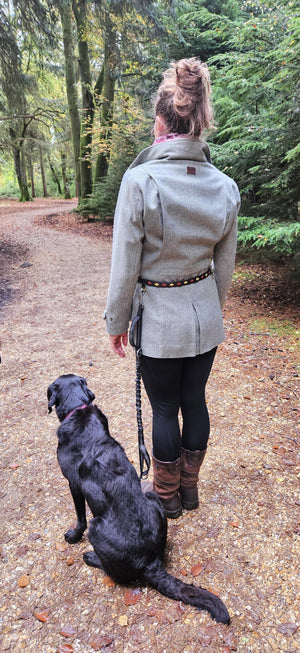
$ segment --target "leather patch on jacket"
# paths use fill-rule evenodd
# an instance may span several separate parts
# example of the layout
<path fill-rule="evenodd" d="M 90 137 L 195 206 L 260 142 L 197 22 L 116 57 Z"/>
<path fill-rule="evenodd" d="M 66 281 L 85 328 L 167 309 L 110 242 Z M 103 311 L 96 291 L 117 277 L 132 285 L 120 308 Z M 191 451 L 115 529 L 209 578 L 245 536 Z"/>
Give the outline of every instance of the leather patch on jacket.
<path fill-rule="evenodd" d="M 194 175 L 196 174 L 196 169 L 195 167 L 187 166 L 187 174 Z"/>

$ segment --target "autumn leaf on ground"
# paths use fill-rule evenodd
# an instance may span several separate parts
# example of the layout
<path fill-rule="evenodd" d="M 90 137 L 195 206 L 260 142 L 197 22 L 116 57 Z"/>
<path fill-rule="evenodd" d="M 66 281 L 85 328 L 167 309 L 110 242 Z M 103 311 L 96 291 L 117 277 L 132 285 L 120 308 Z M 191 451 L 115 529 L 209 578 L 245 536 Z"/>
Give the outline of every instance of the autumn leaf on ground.
<path fill-rule="evenodd" d="M 26 545 L 21 545 L 16 551 L 16 557 L 20 557 L 24 555 L 29 551 L 29 547 Z"/>
<path fill-rule="evenodd" d="M 18 580 L 18 585 L 20 588 L 24 588 L 24 587 L 28 586 L 29 582 L 29 578 L 28 576 L 24 574 Z"/>
<path fill-rule="evenodd" d="M 191 570 L 192 575 L 195 577 L 199 575 L 202 571 L 202 566 L 199 562 L 199 564 L 194 565 Z"/>
<path fill-rule="evenodd" d="M 130 605 L 134 605 L 140 600 L 142 596 L 142 591 L 138 588 L 136 589 L 131 589 L 127 590 L 124 596 L 124 604 L 128 606 Z"/>
<path fill-rule="evenodd" d="M 65 543 L 61 542 L 57 542 L 55 546 L 56 550 L 62 552 L 67 550 L 67 545 Z"/>
<path fill-rule="evenodd" d="M 104 585 L 106 585 L 108 587 L 114 587 L 116 584 L 114 580 L 108 576 L 105 576 L 103 580 Z"/>
<path fill-rule="evenodd" d="M 74 650 L 72 646 L 68 644 L 63 644 L 59 646 L 56 653 L 73 653 Z"/>
<path fill-rule="evenodd" d="M 43 622 L 47 622 L 50 620 L 50 616 L 48 611 L 45 609 L 46 610 L 42 610 L 35 613 L 35 617 L 40 621 Z"/>
<path fill-rule="evenodd" d="M 73 556 L 68 556 L 66 560 L 66 564 L 69 566 L 73 565 L 75 562 L 75 560 Z"/>
<path fill-rule="evenodd" d="M 73 626 L 69 625 L 67 625 L 61 629 L 60 634 L 61 635 L 65 637 L 71 637 L 75 635 L 76 635 L 77 631 Z"/>
<path fill-rule="evenodd" d="M 92 636 L 90 640 L 89 639 L 89 644 L 93 649 L 98 650 L 110 646 L 110 645 L 113 641 L 113 637 L 109 635 L 99 635 L 95 634 L 97 635 Z"/>
<path fill-rule="evenodd" d="M 179 571 L 181 575 L 186 576 L 188 575 L 188 573 L 186 569 L 182 568 L 179 570 Z"/>
<path fill-rule="evenodd" d="M 123 626 L 127 626 L 128 624 L 128 620 L 127 615 L 123 615 L 119 617 L 118 621 L 119 625 Z"/>

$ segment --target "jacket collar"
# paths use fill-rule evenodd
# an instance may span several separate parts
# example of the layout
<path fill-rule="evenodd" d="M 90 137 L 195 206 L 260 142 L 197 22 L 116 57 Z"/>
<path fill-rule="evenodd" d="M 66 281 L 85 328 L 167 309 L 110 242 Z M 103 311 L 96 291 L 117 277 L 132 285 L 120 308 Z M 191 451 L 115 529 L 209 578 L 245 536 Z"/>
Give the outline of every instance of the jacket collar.
<path fill-rule="evenodd" d="M 129 167 L 132 168 L 150 161 L 180 159 L 201 162 L 207 162 L 211 163 L 210 151 L 208 145 L 203 141 L 198 138 L 177 138 L 152 145 L 141 151 L 139 154 Z"/>

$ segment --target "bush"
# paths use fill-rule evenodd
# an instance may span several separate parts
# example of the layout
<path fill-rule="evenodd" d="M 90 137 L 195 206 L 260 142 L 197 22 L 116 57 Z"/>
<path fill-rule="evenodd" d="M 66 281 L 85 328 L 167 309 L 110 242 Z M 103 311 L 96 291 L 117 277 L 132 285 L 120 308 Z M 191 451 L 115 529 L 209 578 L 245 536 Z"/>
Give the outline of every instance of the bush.
<path fill-rule="evenodd" d="M 239 216 L 238 246 L 240 250 L 246 251 L 253 247 L 259 250 L 263 248 L 265 254 L 269 259 L 278 260 L 287 256 L 292 256 L 299 252 L 300 246 L 300 222 L 295 222 L 291 223 L 285 222 L 280 222 L 275 219 L 267 219 L 263 217 L 243 216 Z"/>

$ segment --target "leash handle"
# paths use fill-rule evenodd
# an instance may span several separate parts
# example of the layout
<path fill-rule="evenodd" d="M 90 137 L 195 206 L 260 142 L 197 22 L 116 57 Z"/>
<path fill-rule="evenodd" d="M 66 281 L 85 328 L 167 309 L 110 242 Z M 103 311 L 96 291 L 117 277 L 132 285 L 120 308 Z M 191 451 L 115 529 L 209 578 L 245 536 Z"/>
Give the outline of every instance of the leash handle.
<path fill-rule="evenodd" d="M 148 475 L 150 467 L 150 458 L 147 450 L 144 444 L 144 443 L 140 444 L 139 445 L 139 450 L 140 472 L 140 479 L 146 479 Z M 145 464 L 146 468 L 144 470 L 144 466 Z"/>

